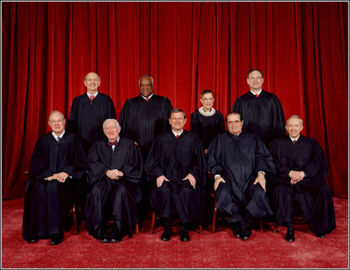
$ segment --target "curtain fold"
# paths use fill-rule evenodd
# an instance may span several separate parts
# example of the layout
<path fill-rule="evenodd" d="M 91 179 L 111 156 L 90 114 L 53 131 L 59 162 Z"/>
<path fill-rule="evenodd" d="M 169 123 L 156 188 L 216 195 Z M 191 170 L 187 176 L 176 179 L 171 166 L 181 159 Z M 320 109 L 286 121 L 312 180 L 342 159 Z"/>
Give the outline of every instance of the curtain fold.
<path fill-rule="evenodd" d="M 251 68 L 256 67 L 262 70 L 265 76 L 264 89 L 276 94 L 281 101 L 287 119 L 291 114 L 299 114 L 304 120 L 303 134 L 316 138 L 325 152 L 329 165 L 329 175 L 327 180 L 336 197 L 348 197 L 348 65 L 348 2 L 291 2 L 285 3 L 211 2 L 167 2 L 131 2 L 127 3 L 107 2 L 102 3 L 94 2 L 7 2 L 2 5 L 2 182 L 3 198 L 23 197 L 26 180 L 23 172 L 28 169 L 34 145 L 39 136 L 48 131 L 47 116 L 53 108 L 62 111 L 67 118 L 73 98 L 85 92 L 83 81 L 84 75 L 90 71 L 96 71 L 101 77 L 101 92 L 110 95 L 115 105 L 118 116 L 126 99 L 138 95 L 138 77 L 147 73 L 154 77 L 155 93 L 166 96 L 172 101 L 173 106 L 183 108 L 188 116 L 187 129 L 190 125 L 190 114 L 200 106 L 199 93 L 206 88 L 212 89 L 216 97 L 214 107 L 225 115 L 230 111 L 236 98 L 249 90 L 246 81 L 246 73 Z"/>

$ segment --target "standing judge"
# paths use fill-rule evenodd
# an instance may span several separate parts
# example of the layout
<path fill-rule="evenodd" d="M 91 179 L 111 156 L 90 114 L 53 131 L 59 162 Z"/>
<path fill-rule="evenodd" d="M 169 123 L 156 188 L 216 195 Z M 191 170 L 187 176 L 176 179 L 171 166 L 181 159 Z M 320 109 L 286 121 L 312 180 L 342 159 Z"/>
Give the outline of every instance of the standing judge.
<path fill-rule="evenodd" d="M 269 205 L 269 201 L 266 192 L 266 180 L 265 176 L 275 172 L 275 168 L 272 157 L 264 143 L 255 135 L 242 132 L 242 127 L 244 122 L 239 113 L 232 112 L 227 115 L 227 119 L 228 132 L 221 134 L 214 138 L 208 149 L 208 163 L 209 169 L 214 176 L 214 190 L 216 191 L 217 209 L 224 213 L 228 216 L 228 221 L 231 225 L 235 236 L 245 240 L 250 237 L 251 231 L 248 224 L 263 218 L 271 216 L 273 213 Z"/>
<path fill-rule="evenodd" d="M 116 118 L 116 114 L 113 102 L 110 97 L 97 91 L 101 83 L 99 75 L 94 72 L 89 72 L 84 79 L 84 84 L 87 88 L 87 92 L 74 98 L 69 115 L 68 130 L 79 135 L 82 140 L 85 151 L 87 155 L 92 144 L 98 140 L 104 138 L 102 127 L 104 120 L 108 118 Z"/>
<path fill-rule="evenodd" d="M 110 97 L 97 91 L 101 83 L 99 75 L 94 72 L 88 72 L 84 79 L 84 84 L 87 88 L 87 92 L 74 98 L 69 115 L 68 130 L 76 134 L 81 138 L 86 156 L 87 156 L 91 145 L 96 141 L 104 138 L 102 127 L 103 122 L 108 118 L 116 118 L 116 114 L 114 104 Z M 77 185 L 76 197 L 75 199 L 78 209 L 84 209 L 84 205 L 86 198 L 87 189 L 86 176 Z"/>
<path fill-rule="evenodd" d="M 218 111 L 213 108 L 214 101 L 215 101 L 213 93 L 210 89 L 205 89 L 200 95 L 200 101 L 202 105 L 199 109 L 191 114 L 191 131 L 199 136 L 202 142 L 205 154 L 207 154 L 209 145 L 212 139 L 217 135 L 225 132 L 225 122 L 222 114 Z"/>
<path fill-rule="evenodd" d="M 30 243 L 35 243 L 41 238 L 51 238 L 50 245 L 56 245 L 63 241 L 65 222 L 72 201 L 71 194 L 73 188 L 72 183 L 82 177 L 84 171 L 87 167 L 85 156 L 79 137 L 65 131 L 65 125 L 66 121 L 62 113 L 54 110 L 49 114 L 48 124 L 53 131 L 41 137 L 37 142 L 34 149 L 30 165 L 30 171 L 26 189 L 24 204 L 23 227 L 23 238 Z"/>
<path fill-rule="evenodd" d="M 137 142 L 141 148 L 143 158 L 145 160 L 153 139 L 158 135 L 166 131 L 170 131 L 168 120 L 170 113 L 173 108 L 169 99 L 165 97 L 157 95 L 153 93 L 153 78 L 148 75 L 140 76 L 139 83 L 139 89 L 140 95 L 131 99 L 127 99 L 122 108 L 119 120 L 121 127 L 122 127 L 121 136 L 131 139 Z"/>
<path fill-rule="evenodd" d="M 111 242 L 113 243 L 121 241 L 126 234 L 131 238 L 134 227 L 138 220 L 137 204 L 141 198 L 141 194 L 138 186 L 141 176 L 143 168 L 141 154 L 133 141 L 126 138 L 120 138 L 119 135 L 121 128 L 116 119 L 106 119 L 103 124 L 103 129 L 107 139 L 97 141 L 90 150 L 88 158 L 89 167 L 88 182 L 91 191 L 88 194 L 85 208 L 86 216 L 86 225 L 89 233 L 104 243 Z M 112 230 L 108 231 L 107 224 L 107 220 L 113 220 Z"/>
<path fill-rule="evenodd" d="M 322 238 L 336 228 L 333 200 L 330 188 L 326 185 L 327 165 L 322 149 L 318 143 L 313 139 L 300 134 L 303 128 L 303 122 L 300 117 L 293 115 L 286 121 L 286 129 L 289 135 L 283 138 L 276 139 L 272 144 L 270 149 L 275 161 L 277 173 L 274 178 L 273 197 L 276 208 L 276 216 L 278 225 L 283 225 L 287 227 L 287 231 L 285 239 L 292 243 L 295 239 L 292 217 L 296 209 L 296 203 L 299 204 L 312 232 L 317 236 Z"/>
<path fill-rule="evenodd" d="M 271 141 L 278 137 L 282 136 L 286 133 L 284 129 L 285 119 L 283 109 L 281 104 L 277 96 L 261 89 L 264 82 L 264 77 L 263 72 L 258 69 L 251 69 L 247 75 L 247 83 L 250 87 L 250 91 L 236 99 L 233 106 L 232 111 L 239 112 L 244 120 L 243 132 L 248 133 L 252 133 L 257 136 L 268 146 Z"/>
<path fill-rule="evenodd" d="M 204 188 L 206 179 L 205 175 L 206 171 L 206 162 L 201 142 L 198 136 L 185 130 L 184 127 L 186 120 L 184 111 L 180 109 L 174 109 L 170 115 L 169 121 L 172 130 L 157 136 L 153 142 L 145 164 L 145 171 L 153 185 L 153 189 L 150 194 L 151 204 L 155 210 L 157 216 L 163 218 L 164 222 L 164 231 L 161 236 L 161 240 L 166 241 L 170 240 L 172 234 L 171 221 L 173 217 L 173 209 L 176 208 L 180 218 L 181 223 L 180 230 L 180 241 L 189 241 L 190 239 L 187 229 L 189 224 L 198 224 L 202 225 L 203 219 L 205 193 Z"/>

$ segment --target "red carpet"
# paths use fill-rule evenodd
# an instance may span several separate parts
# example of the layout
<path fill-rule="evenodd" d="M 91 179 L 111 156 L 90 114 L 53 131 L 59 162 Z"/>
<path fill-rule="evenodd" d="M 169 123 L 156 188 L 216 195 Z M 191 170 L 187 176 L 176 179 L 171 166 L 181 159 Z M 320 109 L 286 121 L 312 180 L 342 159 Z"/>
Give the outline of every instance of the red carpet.
<path fill-rule="evenodd" d="M 196 232 L 190 231 L 191 241 L 186 243 L 180 242 L 178 235 L 173 236 L 171 242 L 161 242 L 160 237 L 162 226 L 158 227 L 153 235 L 149 233 L 149 224 L 145 224 L 139 235 L 135 235 L 130 239 L 126 237 L 122 242 L 114 244 L 102 244 L 90 236 L 85 229 L 77 236 L 66 231 L 63 243 L 57 246 L 50 246 L 48 239 L 41 240 L 35 244 L 29 244 L 22 239 L 21 234 L 23 207 L 23 200 L 2 201 L 2 263 L 1 268 L 348 268 L 349 264 L 348 249 L 348 200 L 335 199 L 337 229 L 323 239 L 318 238 L 308 231 L 308 227 L 303 225 L 297 225 L 295 243 L 288 243 L 283 239 L 286 229 L 280 226 L 277 233 L 267 230 L 263 232 L 253 231 L 251 238 L 244 242 L 233 237 L 231 229 L 220 225 L 217 232 L 213 234 L 205 230 L 202 235 Z"/>

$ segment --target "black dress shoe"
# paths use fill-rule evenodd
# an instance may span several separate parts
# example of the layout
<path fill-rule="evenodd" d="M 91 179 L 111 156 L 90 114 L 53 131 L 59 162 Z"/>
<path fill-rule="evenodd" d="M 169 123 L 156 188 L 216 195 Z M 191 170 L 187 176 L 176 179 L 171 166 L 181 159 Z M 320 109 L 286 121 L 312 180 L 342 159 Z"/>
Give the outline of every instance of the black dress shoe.
<path fill-rule="evenodd" d="M 34 243 L 37 243 L 39 241 L 36 239 L 31 239 L 27 241 L 32 244 Z"/>
<path fill-rule="evenodd" d="M 116 243 L 121 241 L 123 237 L 122 236 L 120 232 L 116 223 L 114 223 L 113 226 L 110 239 L 109 240 L 110 243 Z"/>
<path fill-rule="evenodd" d="M 241 234 L 242 234 L 241 227 L 240 228 L 239 224 L 234 223 L 233 225 L 232 223 L 232 228 L 233 234 L 235 237 L 240 238 Z"/>
<path fill-rule="evenodd" d="M 190 240 L 190 237 L 186 228 L 182 227 L 181 226 L 179 234 L 180 236 L 180 240 L 184 242 L 186 242 Z"/>
<path fill-rule="evenodd" d="M 161 236 L 161 240 L 164 241 L 169 241 L 171 239 L 172 231 L 166 230 L 165 229 Z"/>
<path fill-rule="evenodd" d="M 50 242 L 50 245 L 57 245 L 61 243 L 63 239 L 63 235 L 61 234 L 54 234 Z"/>
<path fill-rule="evenodd" d="M 325 238 L 325 235 L 323 234 L 316 234 L 317 237 L 321 238 Z"/>
<path fill-rule="evenodd" d="M 293 228 L 288 228 L 287 231 L 285 238 L 285 240 L 289 242 L 293 242 L 295 241 L 294 230 Z"/>
<path fill-rule="evenodd" d="M 240 239 L 244 241 L 248 239 L 251 235 L 251 231 L 247 226 L 243 226 L 241 230 L 241 232 Z"/>

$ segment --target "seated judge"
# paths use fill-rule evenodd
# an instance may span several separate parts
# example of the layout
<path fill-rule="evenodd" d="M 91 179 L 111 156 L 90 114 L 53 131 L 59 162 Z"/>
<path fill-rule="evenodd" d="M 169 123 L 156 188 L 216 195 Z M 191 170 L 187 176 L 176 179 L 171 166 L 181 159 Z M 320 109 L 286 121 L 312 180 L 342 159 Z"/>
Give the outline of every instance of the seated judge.
<path fill-rule="evenodd" d="M 181 241 L 189 241 L 190 239 L 188 232 L 189 225 L 202 225 L 205 206 L 205 192 L 204 188 L 206 179 L 205 175 L 206 171 L 206 162 L 201 142 L 198 136 L 185 130 L 184 126 L 186 122 L 185 114 L 182 109 L 173 109 L 170 115 L 169 121 L 172 130 L 157 136 L 153 142 L 149 153 L 145 163 L 145 171 L 149 179 L 153 184 L 153 188 L 150 194 L 151 205 L 155 210 L 157 216 L 162 218 L 164 222 L 164 231 L 161 236 L 161 240 L 166 241 L 170 240 L 172 233 L 171 222 L 174 214 L 172 210 L 176 209 L 180 218 L 181 224 L 179 233 Z"/>
<path fill-rule="evenodd" d="M 293 115 L 287 121 L 285 127 L 289 136 L 276 139 L 271 145 L 270 150 L 273 156 L 276 167 L 276 174 L 273 178 L 273 187 L 272 194 L 276 210 L 277 225 L 288 227 L 285 239 L 292 243 L 295 239 L 294 230 L 292 218 L 297 208 L 298 203 L 312 231 L 317 236 L 322 238 L 336 228 L 334 208 L 331 189 L 326 185 L 327 169 L 327 163 L 323 153 L 322 149 L 315 139 L 301 135 L 300 133 L 303 128 L 303 121 L 299 116 Z"/>
<path fill-rule="evenodd" d="M 217 205 L 217 209 L 227 215 L 228 221 L 231 225 L 235 236 L 243 240 L 247 240 L 251 234 L 250 224 L 263 218 L 271 216 L 273 213 L 269 205 L 269 201 L 266 192 L 266 180 L 265 176 L 275 172 L 275 168 L 272 157 L 264 143 L 255 134 L 242 133 L 242 129 L 244 122 L 239 113 L 233 112 L 228 114 L 226 118 L 228 131 L 215 137 L 211 143 L 208 150 L 208 167 L 214 177 L 214 189 L 216 193 Z"/>
<path fill-rule="evenodd" d="M 86 219 L 86 226 L 89 233 L 103 243 L 113 243 L 120 242 L 125 235 L 132 237 L 133 229 L 138 221 L 137 204 L 141 198 L 141 193 L 138 185 L 142 174 L 143 167 L 141 154 L 134 142 L 129 139 L 119 137 L 121 128 L 116 119 L 106 119 L 103 124 L 103 130 L 107 138 L 94 143 L 90 150 L 88 158 L 89 169 L 88 178 L 88 182 L 90 189 L 87 198 L 85 207 Z M 113 219 L 112 229 L 108 231 L 107 222 Z"/>
<path fill-rule="evenodd" d="M 31 160 L 29 178 L 27 184 L 24 202 L 23 227 L 23 238 L 30 243 L 35 243 L 42 238 L 51 238 L 50 245 L 56 245 L 62 242 L 64 235 L 64 229 L 67 215 L 72 202 L 72 192 L 74 187 L 73 183 L 82 177 L 87 167 L 85 156 L 80 139 L 75 135 L 65 131 L 66 120 L 61 112 L 55 110 L 50 113 L 48 120 L 48 124 L 53 131 L 41 137 L 36 143 Z"/>

